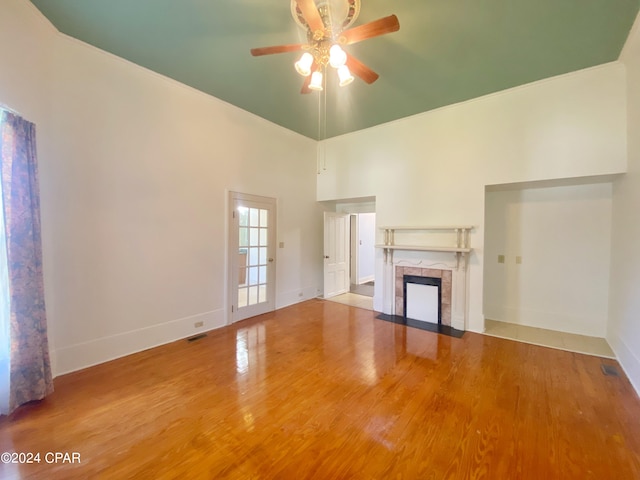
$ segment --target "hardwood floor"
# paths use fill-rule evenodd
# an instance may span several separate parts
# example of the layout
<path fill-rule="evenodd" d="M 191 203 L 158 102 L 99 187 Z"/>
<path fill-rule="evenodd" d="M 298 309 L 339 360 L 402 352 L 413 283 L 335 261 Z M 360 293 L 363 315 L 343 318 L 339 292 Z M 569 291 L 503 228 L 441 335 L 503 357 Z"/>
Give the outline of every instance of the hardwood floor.
<path fill-rule="evenodd" d="M 640 401 L 625 377 L 603 376 L 601 365 L 618 365 L 615 361 L 468 333 L 461 340 L 374 319 L 374 312 L 326 301 L 313 300 L 214 331 L 196 342 L 179 341 L 55 379 L 56 392 L 44 401 L 22 407 L 10 417 L 0 420 L 0 451 L 40 452 L 42 463 L 27 465 L 0 464 L 0 478 L 87 479 L 174 479 L 384 479 L 640 479 Z M 80 453 L 80 464 L 46 464 L 46 452 Z"/>

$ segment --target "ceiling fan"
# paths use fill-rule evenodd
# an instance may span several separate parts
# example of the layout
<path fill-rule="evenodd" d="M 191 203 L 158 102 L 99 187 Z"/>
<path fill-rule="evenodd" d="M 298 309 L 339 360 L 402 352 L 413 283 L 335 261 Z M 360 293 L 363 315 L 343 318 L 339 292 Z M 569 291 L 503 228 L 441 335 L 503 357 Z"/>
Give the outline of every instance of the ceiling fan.
<path fill-rule="evenodd" d="M 258 56 L 299 51 L 305 51 L 295 65 L 297 72 L 306 77 L 301 92 L 304 94 L 323 89 L 323 71 L 328 65 L 336 69 L 341 87 L 354 81 L 353 73 L 370 85 L 378 79 L 379 75 L 357 59 L 344 51 L 342 47 L 399 30 L 400 25 L 397 16 L 391 15 L 353 28 L 349 28 L 359 14 L 361 0 L 291 0 L 292 17 L 299 25 L 307 31 L 307 43 L 300 43 L 257 48 L 251 49 L 251 55 Z"/>

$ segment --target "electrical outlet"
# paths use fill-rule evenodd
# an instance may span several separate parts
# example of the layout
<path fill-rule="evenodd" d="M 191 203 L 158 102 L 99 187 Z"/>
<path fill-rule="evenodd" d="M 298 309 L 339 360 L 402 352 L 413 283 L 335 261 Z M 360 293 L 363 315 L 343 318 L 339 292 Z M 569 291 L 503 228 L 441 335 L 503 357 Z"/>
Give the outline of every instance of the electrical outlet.
<path fill-rule="evenodd" d="M 197 321 L 199 322 L 195 322 L 194 325 L 195 328 L 199 328 L 204 326 L 204 322 L 202 321 Z"/>
<path fill-rule="evenodd" d="M 284 248 L 284 242 L 279 242 L 279 248 Z"/>
<path fill-rule="evenodd" d="M 500 263 L 504 264 L 505 262 L 505 256 L 503 255 L 498 255 L 498 263 Z"/>
<path fill-rule="evenodd" d="M 298 295 L 298 297 L 303 297 L 303 292 L 300 292 Z"/>

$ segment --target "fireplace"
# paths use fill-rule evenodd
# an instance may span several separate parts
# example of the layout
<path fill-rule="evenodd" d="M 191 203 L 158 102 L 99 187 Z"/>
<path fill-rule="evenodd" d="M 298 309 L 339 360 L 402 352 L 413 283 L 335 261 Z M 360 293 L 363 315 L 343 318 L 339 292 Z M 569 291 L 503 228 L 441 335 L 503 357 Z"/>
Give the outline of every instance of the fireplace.
<path fill-rule="evenodd" d="M 467 328 L 469 303 L 468 296 L 469 267 L 471 254 L 470 237 L 474 225 L 459 225 L 439 226 L 394 226 L 380 227 L 384 234 L 383 243 L 375 246 L 382 250 L 383 258 L 382 285 L 382 315 L 396 323 L 415 324 L 419 328 L 441 332 L 447 330 L 462 332 Z M 437 307 L 439 312 L 439 323 L 409 320 L 406 315 L 404 275 L 440 279 L 440 293 Z M 413 286 L 419 290 L 423 285 Z M 427 295 L 434 296 L 433 291 Z M 411 303 L 411 292 L 408 301 Z"/>
<path fill-rule="evenodd" d="M 433 293 L 420 288 L 421 286 L 434 287 L 438 290 L 435 296 L 436 302 L 437 314 L 434 321 L 433 314 L 430 319 L 416 318 L 414 320 L 426 321 L 440 325 L 451 326 L 452 286 L 452 271 L 442 269 L 396 266 L 395 271 L 395 315 L 411 318 L 411 315 L 406 315 L 407 312 L 412 313 L 416 316 L 415 312 L 426 312 L 425 316 L 429 316 L 428 311 L 433 307 L 427 307 L 423 305 L 407 305 L 407 298 L 411 302 L 415 298 L 418 304 L 422 303 L 424 299 L 419 297 L 434 297 Z M 407 287 L 412 291 L 407 296 Z M 411 285 L 418 286 L 412 289 Z"/>

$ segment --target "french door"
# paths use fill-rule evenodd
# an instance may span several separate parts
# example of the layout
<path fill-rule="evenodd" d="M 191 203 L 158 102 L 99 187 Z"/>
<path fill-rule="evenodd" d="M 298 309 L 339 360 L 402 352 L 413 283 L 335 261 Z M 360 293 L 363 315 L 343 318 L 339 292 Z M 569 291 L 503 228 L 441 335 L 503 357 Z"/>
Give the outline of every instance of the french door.
<path fill-rule="evenodd" d="M 231 213 L 230 218 L 230 249 L 229 253 L 230 281 L 231 320 L 233 322 L 275 310 L 275 250 L 276 214 L 276 200 L 271 198 L 230 192 Z"/>

